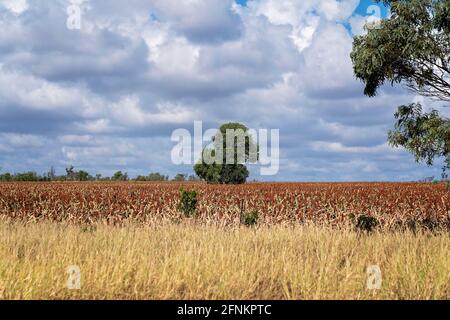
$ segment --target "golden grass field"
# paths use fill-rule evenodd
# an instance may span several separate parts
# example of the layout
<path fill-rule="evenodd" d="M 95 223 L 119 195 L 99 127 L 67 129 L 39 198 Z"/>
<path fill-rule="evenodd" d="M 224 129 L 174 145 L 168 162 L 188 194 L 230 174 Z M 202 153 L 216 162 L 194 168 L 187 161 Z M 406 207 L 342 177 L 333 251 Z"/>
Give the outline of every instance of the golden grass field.
<path fill-rule="evenodd" d="M 0 184 L 0 299 L 450 299 L 450 194 L 443 185 L 409 183 L 405 184 L 387 183 L 262 183 L 233 186 L 208 185 L 201 183 L 8 183 Z M 198 191 L 199 200 L 195 217 L 187 218 L 177 208 L 181 187 Z M 355 230 L 355 217 L 361 214 L 376 218 L 380 223 L 371 234 Z M 258 225 L 251 227 L 241 225 L 240 214 L 254 209 L 259 213 Z M 371 289 L 367 284 L 374 274 L 366 272 L 370 266 L 378 266 L 381 272 L 380 289 Z M 77 266 L 80 271 L 80 289 L 69 288 L 73 278 L 68 272 L 68 266 Z"/>
<path fill-rule="evenodd" d="M 118 227 L 100 224 L 86 227 L 54 222 L 21 223 L 3 219 L 0 224 L 0 297 L 4 299 L 449 299 L 450 268 L 450 239 L 448 233 L 397 232 L 366 235 L 349 230 L 310 226 L 285 227 L 279 226 L 257 228 L 201 226 L 190 223 L 147 227 L 131 224 Z M 369 290 L 367 286 L 368 275 L 366 271 L 369 265 L 378 265 L 381 270 L 381 288 Z M 69 265 L 78 265 L 81 272 L 80 289 L 68 289 L 67 284 L 70 275 L 65 271 Z"/>

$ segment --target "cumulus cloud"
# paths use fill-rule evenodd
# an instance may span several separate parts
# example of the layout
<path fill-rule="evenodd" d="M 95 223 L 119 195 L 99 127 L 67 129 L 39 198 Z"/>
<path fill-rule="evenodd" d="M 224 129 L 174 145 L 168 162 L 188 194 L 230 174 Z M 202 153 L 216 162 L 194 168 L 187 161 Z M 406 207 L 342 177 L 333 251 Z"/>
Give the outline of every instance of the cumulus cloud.
<path fill-rule="evenodd" d="M 339 142 L 331 142 L 320 141 L 316 142 L 311 142 L 311 146 L 314 151 L 320 151 L 340 153 L 353 153 L 358 154 L 367 153 L 371 153 L 390 152 L 391 150 L 387 144 L 383 144 L 374 146 L 346 146 Z"/>
<path fill-rule="evenodd" d="M 140 106 L 139 98 L 134 96 L 135 97 L 125 97 L 112 106 L 112 116 L 117 122 L 126 126 L 146 126 L 156 124 L 166 124 L 170 123 L 179 124 L 192 122 L 200 116 L 199 114 L 180 105 L 174 105 L 170 103 L 160 103 L 156 106 L 158 111 L 154 113 L 144 111 Z"/>
<path fill-rule="evenodd" d="M 0 3 L 0 5 L 9 10 L 16 15 L 20 15 L 21 14 L 28 9 L 28 5 L 27 0 L 2 0 Z"/>
<path fill-rule="evenodd" d="M 154 12 L 160 21 L 167 21 L 172 26 L 174 30 L 185 36 L 189 40 L 193 42 L 205 43 L 212 42 L 220 42 L 235 39 L 239 37 L 242 31 L 242 22 L 240 17 L 233 9 L 234 0 L 212 0 L 208 1 L 196 0 L 179 1 L 177 0 L 158 0 L 153 3 Z"/>
<path fill-rule="evenodd" d="M 343 21 L 351 17 L 360 2 L 359 0 L 351 0 L 343 1 L 331 0 L 327 1 L 315 0 L 308 0 L 304 1 L 292 0 L 279 1 L 275 0 L 264 0 L 260 1 L 251 2 L 250 6 L 255 14 L 259 15 L 263 15 L 268 18 L 271 23 L 281 25 L 289 25 L 292 30 L 290 36 L 300 52 L 309 46 L 313 40 L 315 34 L 322 21 Z"/>
<path fill-rule="evenodd" d="M 62 170 L 68 163 L 91 171 L 109 174 L 118 168 L 136 175 L 158 170 L 165 173 L 190 172 L 192 168 L 175 166 L 170 162 L 171 133 L 176 127 L 192 130 L 193 120 L 203 120 L 205 129 L 214 128 L 227 121 L 241 121 L 253 128 L 280 129 L 281 172 L 272 180 L 347 180 L 416 179 L 435 170 L 417 166 L 409 155 L 386 145 L 386 133 L 393 121 L 393 113 L 396 106 L 418 99 L 401 89 L 384 88 L 378 97 L 371 99 L 362 96 L 362 85 L 354 79 L 349 55 L 352 47 L 352 36 L 363 32 L 365 17 L 355 12 L 356 7 L 370 4 L 354 0 L 251 0 L 244 6 L 237 5 L 234 0 L 128 0 L 125 6 L 122 0 L 92 0 L 78 1 L 81 14 L 81 29 L 67 29 L 67 1 L 15 0 L 1 0 L 0 5 L 0 165 L 4 170 L 15 171 L 33 169 L 43 172 L 53 165 Z M 423 101 L 429 107 L 436 105 Z"/>

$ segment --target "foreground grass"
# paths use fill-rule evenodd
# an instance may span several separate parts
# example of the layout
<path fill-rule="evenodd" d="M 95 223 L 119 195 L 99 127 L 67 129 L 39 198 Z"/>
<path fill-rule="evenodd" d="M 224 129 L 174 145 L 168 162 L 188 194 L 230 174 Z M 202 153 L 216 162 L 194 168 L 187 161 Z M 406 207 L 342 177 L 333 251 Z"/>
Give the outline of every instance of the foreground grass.
<path fill-rule="evenodd" d="M 84 227 L 46 222 L 27 224 L 0 220 L 0 298 L 7 299 L 253 299 L 449 299 L 450 267 L 450 243 L 449 234 L 376 233 L 371 235 L 361 235 L 349 230 L 335 230 L 311 226 L 287 227 L 278 226 L 258 229 L 209 227 L 182 224 L 153 227 L 140 227 L 133 225 L 118 227 L 100 225 Z M 367 290 L 367 270 L 368 265 L 378 265 L 382 272 L 381 290 Z M 81 290 L 71 290 L 67 288 L 68 275 L 65 269 L 70 265 L 78 265 L 81 270 Z"/>

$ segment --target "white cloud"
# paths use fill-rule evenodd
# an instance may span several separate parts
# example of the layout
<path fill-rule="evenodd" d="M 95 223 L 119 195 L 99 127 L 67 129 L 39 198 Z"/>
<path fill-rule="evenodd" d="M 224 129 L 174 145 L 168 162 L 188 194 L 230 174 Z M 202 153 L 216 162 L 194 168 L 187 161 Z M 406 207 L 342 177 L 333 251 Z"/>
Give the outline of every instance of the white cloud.
<path fill-rule="evenodd" d="M 364 29 L 367 22 L 367 17 L 366 17 L 359 15 L 355 15 L 349 19 L 349 22 L 351 26 L 352 34 L 357 35 L 362 35 L 366 33 L 366 30 Z"/>
<path fill-rule="evenodd" d="M 304 52 L 304 66 L 301 72 L 302 79 L 308 91 L 323 94 L 324 91 L 335 90 L 342 88 L 348 88 L 355 84 L 350 58 L 350 54 L 352 49 L 352 40 L 344 26 L 328 23 L 323 25 L 310 45 Z"/>
<path fill-rule="evenodd" d="M 109 119 L 106 119 L 102 118 L 100 119 L 92 120 L 88 120 L 81 122 L 82 123 L 78 122 L 74 125 L 80 131 L 85 132 L 91 134 L 111 133 L 114 131 Z"/>
<path fill-rule="evenodd" d="M 59 136 L 59 140 L 62 144 L 67 145 L 74 145 L 83 144 L 81 145 L 95 144 L 95 139 L 93 136 L 89 135 L 64 135 L 60 137 Z"/>
<path fill-rule="evenodd" d="M 392 152 L 392 150 L 387 143 L 384 143 L 379 145 L 367 147 L 368 146 L 346 146 L 339 142 L 316 141 L 310 143 L 312 150 L 317 151 L 321 151 L 335 153 L 345 153 L 356 154 L 379 153 L 387 153 Z"/>
<path fill-rule="evenodd" d="M 151 5 L 157 16 L 163 21 L 168 21 L 174 30 L 181 34 L 191 41 L 200 43 L 207 42 L 225 41 L 237 38 L 240 34 L 241 23 L 240 18 L 233 9 L 234 0 L 186 0 L 182 1 L 176 0 L 154 0 Z"/>
<path fill-rule="evenodd" d="M 17 15 L 19 15 L 26 11 L 29 7 L 27 1 L 28 0 L 1 0 L 0 3 L 0 5 L 2 5 L 6 8 L 10 10 L 12 12 Z"/>
<path fill-rule="evenodd" d="M 151 47 L 151 60 L 155 65 L 157 72 L 163 75 L 181 76 L 183 73 L 194 77 L 199 56 L 200 47 L 192 45 L 183 38 L 176 37 L 174 38 L 168 39 L 168 41 L 162 43 L 157 40 L 150 43 Z"/>
<path fill-rule="evenodd" d="M 347 162 L 336 163 L 336 167 L 343 169 L 357 171 L 361 170 L 362 171 L 366 173 L 375 173 L 380 171 L 380 170 L 376 164 L 372 162 L 359 159 L 353 159 Z"/>
<path fill-rule="evenodd" d="M 359 0 L 346 0 L 342 1 L 332 0 L 323 1 L 319 0 L 262 0 L 258 1 L 250 2 L 250 7 L 252 10 L 253 14 L 266 16 L 271 23 L 278 25 L 288 24 L 293 28 L 290 36 L 300 52 L 307 48 L 311 43 L 322 19 L 334 22 L 338 20 L 343 21 L 350 17 L 360 2 Z"/>
<path fill-rule="evenodd" d="M 112 114 L 114 118 L 119 124 L 131 126 L 142 126 L 156 124 L 177 124 L 193 122 L 197 118 L 197 113 L 190 110 L 183 106 L 169 103 L 161 103 L 157 104 L 157 112 L 146 112 L 141 107 L 139 98 L 135 96 L 131 96 L 123 98 L 112 106 Z"/>
<path fill-rule="evenodd" d="M 102 111 L 102 103 L 101 98 L 96 97 L 87 91 L 76 87 L 67 86 L 55 83 L 27 74 L 20 72 L 13 72 L 5 70 L 0 70 L 0 97 L 4 102 L 0 104 L 0 108 L 9 108 L 8 103 L 12 103 L 17 104 L 26 109 L 40 111 L 66 111 L 75 114 L 90 116 L 97 114 Z"/>
<path fill-rule="evenodd" d="M 374 138 L 377 139 L 384 139 L 386 136 L 386 130 L 385 126 L 351 126 L 347 125 L 337 122 L 328 122 L 320 118 L 318 121 L 318 127 L 322 129 L 326 132 L 329 132 L 335 136 L 348 141 L 354 138 L 370 140 Z"/>
<path fill-rule="evenodd" d="M 346 0 L 342 1 L 334 0 L 329 0 L 327 1 L 319 1 L 319 10 L 328 20 L 333 21 L 335 20 L 340 21 L 344 21 L 351 17 L 353 13 L 360 3 L 360 0 Z"/>
<path fill-rule="evenodd" d="M 2 141 L 4 145 L 8 146 L 11 148 L 18 148 L 37 147 L 42 147 L 45 143 L 46 138 L 36 135 L 27 134 L 7 133 L 0 133 L 0 141 Z"/>

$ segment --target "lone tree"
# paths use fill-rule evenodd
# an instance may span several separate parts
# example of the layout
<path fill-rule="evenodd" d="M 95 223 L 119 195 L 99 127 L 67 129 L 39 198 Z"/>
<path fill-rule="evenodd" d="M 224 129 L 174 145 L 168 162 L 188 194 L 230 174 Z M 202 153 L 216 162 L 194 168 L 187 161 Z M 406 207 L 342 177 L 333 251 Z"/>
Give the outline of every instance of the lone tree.
<path fill-rule="evenodd" d="M 245 125 L 238 123 L 228 123 L 222 125 L 214 136 L 210 145 L 203 150 L 200 161 L 194 167 L 195 173 L 202 179 L 210 183 L 231 184 L 240 184 L 245 183 L 249 175 L 249 172 L 245 164 L 250 163 L 255 163 L 258 159 L 258 147 L 248 129 Z"/>
<path fill-rule="evenodd" d="M 128 174 L 121 171 L 118 171 L 114 173 L 114 174 L 111 178 L 111 180 L 116 181 L 128 181 Z"/>
<path fill-rule="evenodd" d="M 370 97 L 375 96 L 379 88 L 386 82 L 404 84 L 410 90 L 417 94 L 450 103 L 450 0 L 386 0 L 382 2 L 391 7 L 391 16 L 383 20 L 375 28 L 367 28 L 367 34 L 355 37 L 351 57 L 353 64 L 355 76 L 365 84 L 364 94 Z M 399 106 L 395 116 L 397 120 L 394 130 L 389 132 L 389 141 L 391 145 L 396 147 L 400 146 L 404 147 L 413 154 L 418 162 L 423 161 L 430 165 L 438 158 L 444 157 L 444 171 L 450 168 L 449 147 L 449 138 L 450 124 L 449 119 L 442 116 L 435 110 L 430 113 L 423 113 L 421 104 Z"/>

